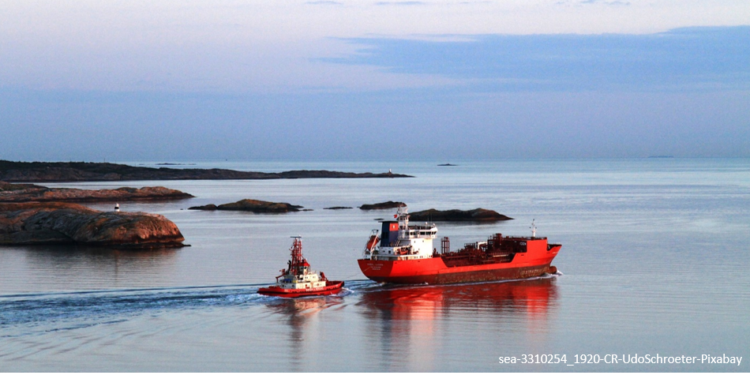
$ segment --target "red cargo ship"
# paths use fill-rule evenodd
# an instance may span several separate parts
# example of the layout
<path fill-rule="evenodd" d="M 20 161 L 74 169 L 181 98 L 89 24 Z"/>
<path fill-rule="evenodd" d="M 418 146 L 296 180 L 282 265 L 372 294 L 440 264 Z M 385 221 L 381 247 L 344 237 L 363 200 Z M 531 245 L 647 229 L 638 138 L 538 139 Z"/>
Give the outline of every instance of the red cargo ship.
<path fill-rule="evenodd" d="M 437 226 L 433 223 L 409 225 L 409 216 L 405 207 L 401 207 L 395 217 L 398 221 L 383 221 L 380 237 L 375 229 L 365 248 L 363 258 L 358 260 L 359 266 L 366 277 L 375 281 L 402 284 L 444 284 L 530 278 L 557 272 L 556 267 L 550 265 L 561 248 L 561 244 L 548 244 L 547 237 L 536 237 L 534 224 L 532 222 L 532 237 L 512 237 L 495 234 L 486 241 L 466 244 L 464 248 L 451 252 L 449 237 L 442 238 L 440 253 L 433 246 L 433 241 L 437 236 Z"/>

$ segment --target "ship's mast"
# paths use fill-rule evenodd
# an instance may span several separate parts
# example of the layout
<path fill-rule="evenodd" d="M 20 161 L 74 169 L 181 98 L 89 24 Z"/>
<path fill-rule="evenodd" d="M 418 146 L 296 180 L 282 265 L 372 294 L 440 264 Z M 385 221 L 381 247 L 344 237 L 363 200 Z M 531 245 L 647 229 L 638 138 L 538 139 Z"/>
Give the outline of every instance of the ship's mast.
<path fill-rule="evenodd" d="M 399 226 L 398 239 L 406 239 L 408 235 L 409 227 L 409 220 L 408 209 L 405 207 L 399 207 L 397 213 Z"/>
<path fill-rule="evenodd" d="M 299 272 L 299 268 L 303 267 L 306 262 L 302 254 L 302 247 L 301 236 L 291 236 L 294 240 L 292 247 L 290 249 L 291 254 L 290 269 L 290 273 L 295 274 L 295 275 Z"/>

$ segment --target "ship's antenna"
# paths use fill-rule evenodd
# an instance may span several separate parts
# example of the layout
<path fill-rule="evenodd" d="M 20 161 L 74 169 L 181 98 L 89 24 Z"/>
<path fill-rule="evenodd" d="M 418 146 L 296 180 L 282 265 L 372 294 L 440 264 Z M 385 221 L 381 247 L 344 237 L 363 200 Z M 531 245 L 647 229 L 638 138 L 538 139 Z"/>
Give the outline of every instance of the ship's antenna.
<path fill-rule="evenodd" d="M 535 219 L 532 219 L 531 227 L 530 228 L 532 232 L 532 238 L 535 238 L 536 230 L 537 229 L 535 225 Z"/>

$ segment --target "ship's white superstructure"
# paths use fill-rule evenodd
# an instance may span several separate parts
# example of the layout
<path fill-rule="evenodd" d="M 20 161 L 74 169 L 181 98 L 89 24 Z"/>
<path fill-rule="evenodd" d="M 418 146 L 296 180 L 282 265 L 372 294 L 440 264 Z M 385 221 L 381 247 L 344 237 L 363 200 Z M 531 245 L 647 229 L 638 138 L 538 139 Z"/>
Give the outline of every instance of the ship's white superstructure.
<path fill-rule="evenodd" d="M 397 222 L 383 222 L 381 237 L 374 233 L 367 245 L 364 251 L 364 257 L 369 259 L 392 260 L 406 260 L 431 258 L 436 251 L 433 245 L 433 241 L 437 236 L 437 226 L 433 223 L 410 224 L 408 211 L 406 207 L 400 207 L 395 217 Z"/>

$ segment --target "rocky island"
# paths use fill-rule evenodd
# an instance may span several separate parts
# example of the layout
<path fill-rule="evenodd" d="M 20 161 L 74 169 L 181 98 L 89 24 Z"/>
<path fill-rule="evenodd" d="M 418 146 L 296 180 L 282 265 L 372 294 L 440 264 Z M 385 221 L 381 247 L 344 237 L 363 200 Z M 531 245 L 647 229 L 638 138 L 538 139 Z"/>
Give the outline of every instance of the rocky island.
<path fill-rule="evenodd" d="M 376 203 L 372 204 L 364 204 L 358 208 L 362 210 L 380 210 L 397 208 L 406 206 L 406 204 L 402 202 L 387 201 L 387 202 Z"/>
<path fill-rule="evenodd" d="M 160 215 L 137 212 L 104 212 L 95 210 L 73 203 L 47 202 L 29 202 L 25 203 L 0 203 L 0 245 L 68 244 L 82 244 L 100 246 L 118 245 L 133 248 L 176 247 L 184 246 L 184 237 L 173 222 Z"/>
<path fill-rule="evenodd" d="M 50 188 L 43 186 L 31 184 L 11 184 L 0 180 L 0 203 L 23 202 L 44 202 L 61 201 L 84 202 L 109 201 L 153 200 L 167 200 L 193 198 L 192 195 L 181 191 L 162 187 L 148 187 L 138 188 L 124 187 L 116 189 L 110 189 L 90 190 L 70 188 Z"/>
<path fill-rule="evenodd" d="M 460 210 L 456 209 L 450 210 L 440 210 L 432 209 L 410 213 L 410 219 L 416 221 L 443 221 L 447 222 L 464 221 L 486 222 L 510 220 L 514 220 L 495 211 L 481 208 L 470 210 Z"/>
<path fill-rule="evenodd" d="M 247 211 L 257 213 L 278 213 L 297 212 L 302 210 L 303 206 L 293 205 L 286 203 L 280 203 L 249 199 L 244 199 L 236 202 L 218 205 L 212 204 L 201 206 L 190 207 L 189 210 L 205 210 L 209 211 L 218 210 L 241 211 Z"/>
<path fill-rule="evenodd" d="M 298 170 L 274 173 L 229 170 L 225 169 L 205 169 L 189 168 L 181 169 L 161 167 L 159 168 L 141 167 L 110 163 L 68 162 L 19 162 L 0 160 L 0 181 L 17 182 L 63 182 L 86 181 L 115 181 L 138 180 L 215 180 L 238 179 L 288 179 L 311 178 L 380 178 L 413 177 L 406 175 L 388 172 L 382 173 L 364 173 L 342 172 L 322 170 Z"/>

